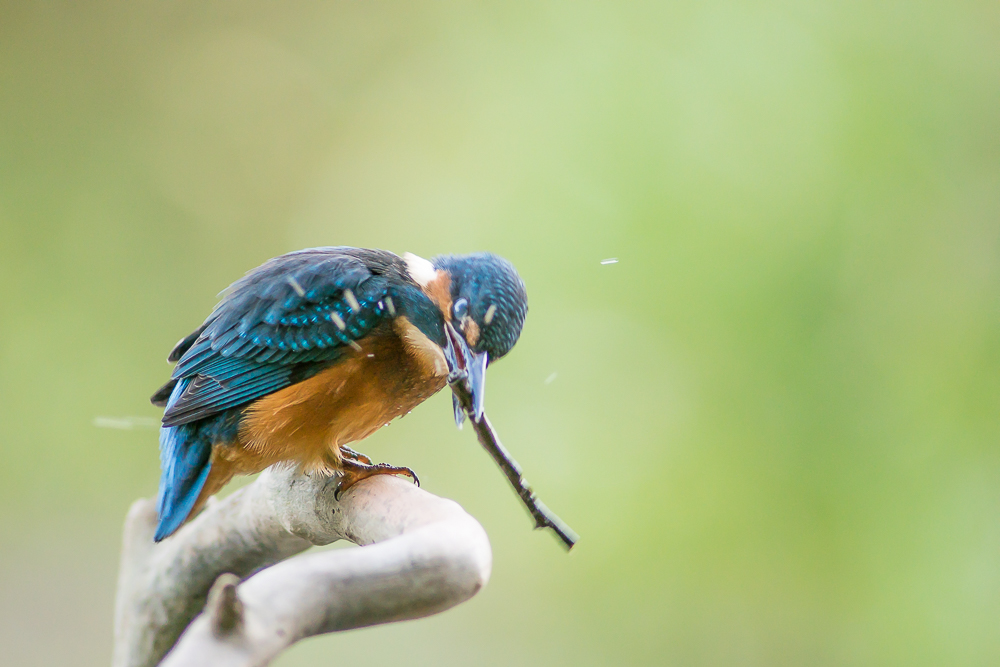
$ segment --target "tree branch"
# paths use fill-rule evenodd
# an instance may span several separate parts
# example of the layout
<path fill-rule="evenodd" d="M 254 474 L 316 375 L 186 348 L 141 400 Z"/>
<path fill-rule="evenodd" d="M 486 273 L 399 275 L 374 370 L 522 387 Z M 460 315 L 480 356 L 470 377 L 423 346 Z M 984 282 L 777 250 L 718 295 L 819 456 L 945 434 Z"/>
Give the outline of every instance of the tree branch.
<path fill-rule="evenodd" d="M 115 620 L 114 667 L 151 667 L 163 660 L 162 665 L 264 665 L 297 640 L 317 634 L 425 616 L 442 611 L 471 597 L 488 581 L 491 565 L 490 543 L 481 526 L 454 502 L 436 497 L 401 479 L 382 474 L 357 483 L 335 501 L 336 478 L 298 474 L 284 467 L 264 471 L 258 480 L 223 500 L 209 505 L 203 513 L 164 542 L 152 544 L 157 515 L 152 500 L 136 500 L 126 518 Z M 367 548 L 320 552 L 286 560 L 313 545 L 329 544 L 343 538 Z"/>

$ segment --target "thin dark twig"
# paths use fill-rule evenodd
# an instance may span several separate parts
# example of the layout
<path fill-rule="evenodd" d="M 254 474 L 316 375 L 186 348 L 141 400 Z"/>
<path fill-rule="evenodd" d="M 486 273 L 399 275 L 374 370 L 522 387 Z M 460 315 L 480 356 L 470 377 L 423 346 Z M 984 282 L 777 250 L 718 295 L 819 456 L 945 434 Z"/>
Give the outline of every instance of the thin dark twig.
<path fill-rule="evenodd" d="M 536 528 L 551 528 L 569 551 L 580 538 L 572 529 L 538 499 L 523 476 L 520 466 L 503 446 L 484 412 L 479 420 L 474 419 L 471 393 L 465 373 L 449 378 L 450 385 L 473 425 L 480 443 L 492 457 L 503 472 L 511 485 L 534 520 Z"/>

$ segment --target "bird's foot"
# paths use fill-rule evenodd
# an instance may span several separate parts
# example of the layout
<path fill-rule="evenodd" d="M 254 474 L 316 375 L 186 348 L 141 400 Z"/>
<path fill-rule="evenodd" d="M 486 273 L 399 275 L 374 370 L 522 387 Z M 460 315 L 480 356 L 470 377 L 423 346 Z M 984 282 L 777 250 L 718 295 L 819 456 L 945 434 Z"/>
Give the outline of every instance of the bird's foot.
<path fill-rule="evenodd" d="M 418 477 L 410 468 L 392 466 L 385 463 L 373 464 L 369 462 L 365 463 L 359 460 L 351 458 L 344 458 L 341 462 L 341 478 L 335 493 L 335 499 L 339 500 L 343 493 L 351 487 L 362 480 L 379 474 L 402 475 L 409 476 L 418 487 L 420 485 Z"/>
<path fill-rule="evenodd" d="M 373 465 L 372 460 L 364 454 L 360 453 L 345 445 L 341 445 L 340 450 L 342 458 L 356 461 L 368 465 Z"/>

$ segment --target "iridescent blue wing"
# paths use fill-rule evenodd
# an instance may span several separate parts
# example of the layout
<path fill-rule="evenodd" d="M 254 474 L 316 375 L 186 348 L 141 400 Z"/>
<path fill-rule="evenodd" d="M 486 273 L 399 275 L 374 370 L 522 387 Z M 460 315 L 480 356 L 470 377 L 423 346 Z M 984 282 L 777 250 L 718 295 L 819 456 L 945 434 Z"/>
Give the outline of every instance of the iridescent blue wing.
<path fill-rule="evenodd" d="M 381 263 L 350 248 L 325 248 L 295 252 L 271 260 L 232 285 L 200 330 L 180 342 L 171 357 L 179 358 L 171 379 L 153 398 L 154 402 L 170 398 L 163 420 L 164 427 L 186 424 L 251 401 L 312 376 L 335 362 L 387 318 L 393 306 L 386 304 L 390 280 L 379 270 Z M 399 260 L 389 252 L 375 256 L 380 261 Z"/>

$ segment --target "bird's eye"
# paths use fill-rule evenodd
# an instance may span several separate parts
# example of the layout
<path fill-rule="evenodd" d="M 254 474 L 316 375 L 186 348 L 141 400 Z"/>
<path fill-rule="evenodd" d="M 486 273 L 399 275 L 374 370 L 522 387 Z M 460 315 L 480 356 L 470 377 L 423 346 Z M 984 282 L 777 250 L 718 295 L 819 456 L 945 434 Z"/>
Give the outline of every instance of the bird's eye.
<path fill-rule="evenodd" d="M 464 298 L 459 298 L 454 303 L 452 309 L 453 318 L 457 320 L 461 320 L 467 315 L 468 309 L 468 301 Z"/>

